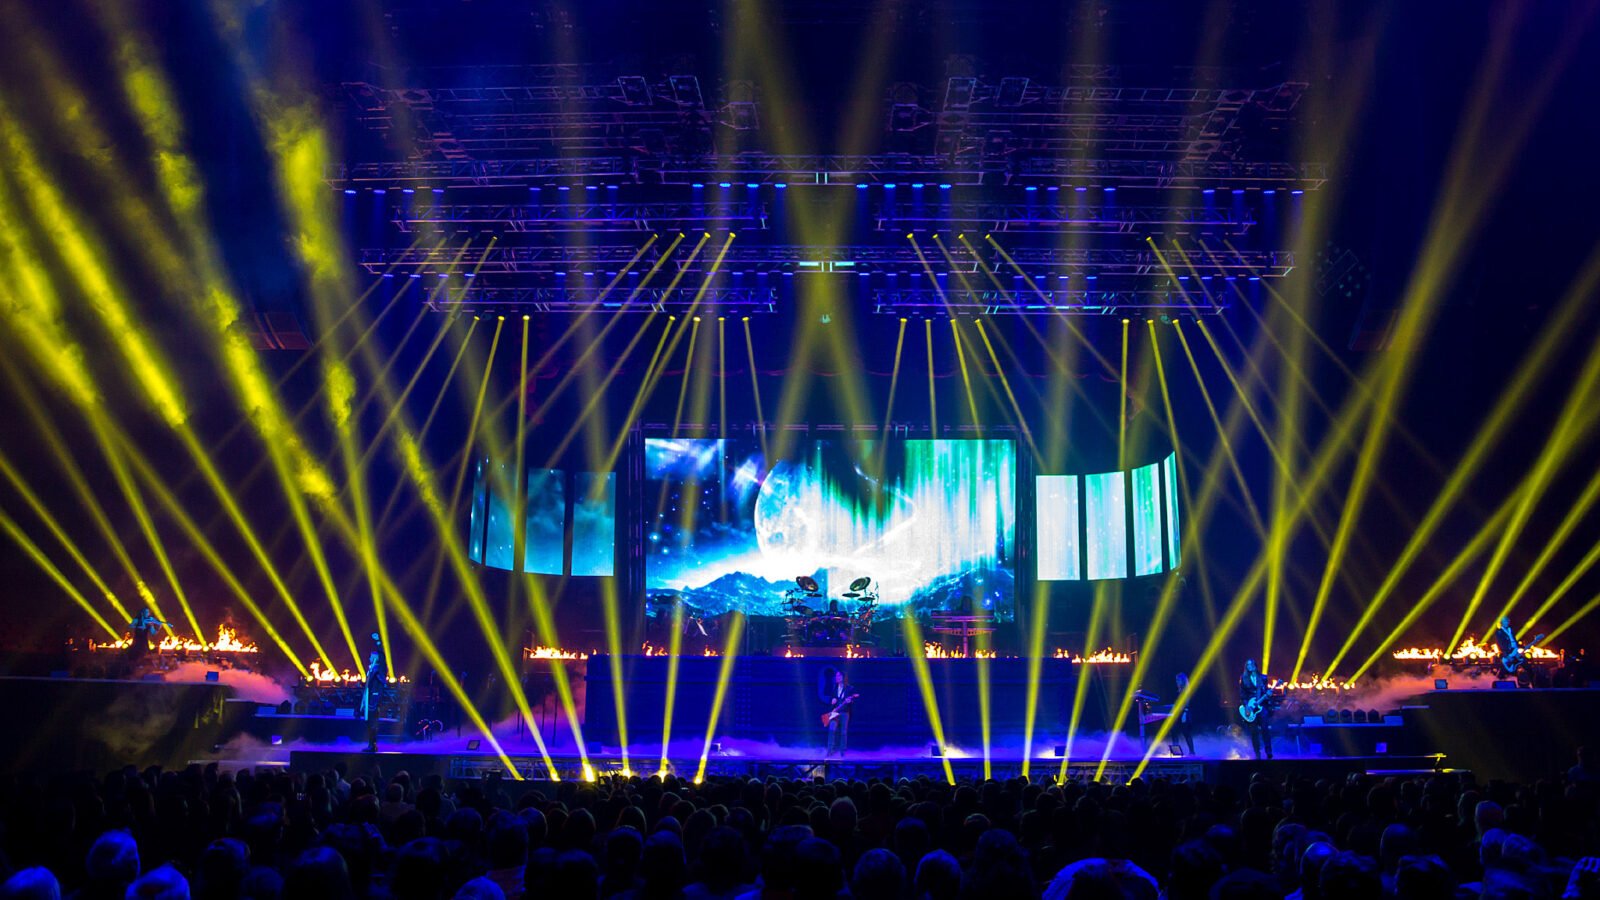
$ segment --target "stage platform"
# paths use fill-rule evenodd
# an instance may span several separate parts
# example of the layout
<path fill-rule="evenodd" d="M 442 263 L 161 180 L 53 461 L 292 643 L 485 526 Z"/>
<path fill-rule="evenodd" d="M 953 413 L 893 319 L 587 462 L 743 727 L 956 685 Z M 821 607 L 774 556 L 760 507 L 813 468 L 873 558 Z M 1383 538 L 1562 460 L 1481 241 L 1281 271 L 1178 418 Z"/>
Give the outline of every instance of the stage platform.
<path fill-rule="evenodd" d="M 1438 754 L 1415 756 L 1376 756 L 1339 758 L 1215 759 L 1191 757 L 1151 759 L 1141 777 L 1223 784 L 1243 788 L 1257 771 L 1279 778 L 1341 779 L 1352 773 L 1383 774 L 1419 774 L 1446 770 L 1448 760 Z M 706 776 L 718 777 L 765 778 L 769 777 L 847 779 L 947 778 L 946 761 L 950 777 L 982 781 L 986 775 L 982 758 L 896 757 L 865 754 L 825 762 L 815 753 L 768 757 L 717 755 L 707 757 Z M 414 776 L 436 773 L 451 782 L 475 781 L 506 769 L 496 754 L 485 752 L 364 752 L 332 750 L 291 750 L 289 768 L 298 772 L 326 771 L 342 761 L 351 776 L 374 771 L 388 775 L 403 770 Z M 509 757 L 521 778 L 534 784 L 551 780 L 541 757 L 518 754 Z M 1062 773 L 1060 758 L 1038 756 L 1030 762 L 1028 776 L 1039 781 L 1056 780 Z M 1100 777 L 1114 784 L 1130 780 L 1138 764 L 1137 758 L 1108 761 Z M 1020 757 L 990 758 L 987 777 L 1005 779 L 1024 774 Z M 551 758 L 562 780 L 583 778 L 583 759 L 566 753 Z M 1101 766 L 1096 758 L 1069 762 L 1065 775 L 1070 779 L 1092 780 Z M 595 772 L 611 774 L 624 770 L 619 754 L 593 754 L 588 761 Z M 676 762 L 671 770 L 680 777 L 694 777 L 696 760 Z M 654 770 L 654 760 L 647 755 L 632 759 L 635 770 Z"/>

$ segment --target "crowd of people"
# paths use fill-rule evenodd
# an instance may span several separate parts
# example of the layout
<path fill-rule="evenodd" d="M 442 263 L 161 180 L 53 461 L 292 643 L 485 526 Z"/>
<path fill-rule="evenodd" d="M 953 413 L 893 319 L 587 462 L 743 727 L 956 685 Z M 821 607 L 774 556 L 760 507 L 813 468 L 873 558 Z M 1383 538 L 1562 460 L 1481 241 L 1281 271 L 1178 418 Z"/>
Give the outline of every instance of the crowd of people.
<path fill-rule="evenodd" d="M 123 769 L 101 777 L 5 778 L 0 898 L 202 898 L 206 900 L 443 900 L 447 898 L 752 898 L 1048 898 L 1052 900 L 1535 900 L 1600 899 L 1600 768 L 1585 756 L 1564 776 L 1529 784 L 1480 783 L 1464 772 L 1314 781 L 1257 773 L 1246 788 L 1153 779 L 1122 785 L 1006 779 L 951 785 L 927 778 L 868 781 L 712 778 L 698 785 L 674 776 L 531 784 L 495 779 L 448 785 L 441 777 L 336 769 L 322 772 Z"/>

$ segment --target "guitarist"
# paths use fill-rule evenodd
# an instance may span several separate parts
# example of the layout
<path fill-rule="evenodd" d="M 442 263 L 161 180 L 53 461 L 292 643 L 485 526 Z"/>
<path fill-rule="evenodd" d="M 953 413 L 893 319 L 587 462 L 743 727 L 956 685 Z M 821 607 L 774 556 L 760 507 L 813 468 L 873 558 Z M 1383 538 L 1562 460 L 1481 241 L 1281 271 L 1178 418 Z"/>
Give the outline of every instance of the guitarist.
<path fill-rule="evenodd" d="M 827 748 L 824 758 L 841 758 L 846 748 L 849 723 L 853 704 L 859 695 L 849 683 L 843 669 L 834 670 L 831 689 L 824 698 L 830 707 L 823 717 L 827 728 Z"/>
<path fill-rule="evenodd" d="M 1492 640 L 1499 652 L 1499 664 L 1504 674 L 1522 681 L 1523 671 L 1526 660 L 1526 648 L 1534 645 L 1544 638 L 1543 633 L 1524 645 L 1519 641 L 1508 617 L 1502 617 L 1492 636 Z"/>
<path fill-rule="evenodd" d="M 1245 728 L 1249 733 L 1254 754 L 1256 759 L 1273 759 L 1269 728 L 1271 692 L 1267 677 L 1258 668 L 1255 659 L 1247 659 L 1240 681 L 1240 693 L 1241 713 L 1245 720 Z M 1256 713 L 1252 716 L 1244 716 L 1246 708 Z"/>

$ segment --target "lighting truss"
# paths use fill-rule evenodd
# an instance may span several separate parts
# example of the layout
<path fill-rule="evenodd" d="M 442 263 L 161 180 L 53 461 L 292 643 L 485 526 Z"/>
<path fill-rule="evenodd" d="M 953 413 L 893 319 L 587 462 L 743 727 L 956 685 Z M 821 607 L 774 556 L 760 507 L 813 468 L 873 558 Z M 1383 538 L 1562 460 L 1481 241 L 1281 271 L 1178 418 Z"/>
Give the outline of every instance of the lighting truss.
<path fill-rule="evenodd" d="M 739 154 L 680 157 L 644 153 L 546 158 L 377 161 L 327 167 L 323 178 L 334 187 L 523 187 L 564 183 L 651 183 L 685 185 L 720 181 L 836 185 L 919 181 L 956 186 L 998 185 L 1012 183 L 1113 186 L 1126 188 L 1245 187 L 1316 190 L 1327 181 L 1326 164 L 1229 160 L 1188 160 L 1029 157 L 1021 160 L 988 159 L 957 161 L 941 156 L 891 153 L 875 155 L 784 155 L 752 152 Z"/>
<path fill-rule="evenodd" d="M 1094 206 L 1087 204 L 1047 202 L 1029 203 L 954 202 L 946 204 L 926 204 L 920 209 L 909 203 L 878 208 L 875 217 L 878 230 L 896 231 L 913 230 L 1054 233 L 1079 232 L 1141 234 L 1173 225 L 1207 232 L 1232 235 L 1244 234 L 1257 222 L 1251 212 L 1223 207 L 1151 205 Z"/>
<path fill-rule="evenodd" d="M 741 230 L 761 230 L 767 227 L 767 206 L 758 202 L 713 201 L 701 203 L 677 202 L 592 202 L 427 204 L 411 208 L 401 205 L 394 208 L 392 218 L 401 231 L 409 232 L 420 226 L 471 225 L 499 227 L 511 232 L 620 231 L 644 231 L 715 228 Z"/>
<path fill-rule="evenodd" d="M 936 127 L 935 153 L 951 158 L 1007 157 L 1025 155 L 1111 154 L 1142 157 L 1169 156 L 1192 161 L 1235 157 L 1243 132 L 1238 120 L 1248 107 L 1268 119 L 1286 119 L 1309 85 L 1301 82 L 1284 82 L 1262 88 L 1165 87 L 1120 86 L 1102 78 L 1053 86 L 1039 85 L 1024 77 L 1009 77 L 992 84 L 969 76 L 948 78 L 939 112 L 922 111 Z M 902 112 L 902 119 L 916 121 Z"/>
<path fill-rule="evenodd" d="M 553 313 L 595 311 L 611 314 L 657 312 L 684 313 L 694 304 L 696 309 L 712 311 L 731 309 L 744 313 L 771 313 L 776 311 L 777 291 L 771 288 L 717 287 L 689 291 L 655 288 L 642 289 L 627 302 L 630 292 L 615 292 L 607 296 L 600 287 L 564 287 L 560 286 L 514 287 L 475 285 L 462 292 L 434 297 L 427 302 L 434 311 L 452 313 L 469 312 L 514 313 Z"/>
<path fill-rule="evenodd" d="M 1219 314 L 1230 305 L 1225 298 L 1208 299 L 1170 289 L 1128 289 L 1124 290 L 1070 289 L 1031 291 L 900 289 L 874 289 L 870 296 L 874 312 L 885 315 L 931 317 L 951 315 L 1026 315 L 1030 316 L 1162 314 L 1207 315 Z"/>
<path fill-rule="evenodd" d="M 361 249 L 359 264 L 372 274 L 419 272 L 425 274 L 474 272 L 479 276 L 550 276 L 557 272 L 614 275 L 639 252 L 639 243 L 518 246 L 497 244 L 465 260 L 454 246 Z M 897 272 L 921 275 L 925 269 L 914 248 L 902 243 L 886 245 L 769 245 L 735 242 L 725 250 L 719 272 L 819 274 L 882 273 Z M 1147 247 L 1115 248 L 1070 248 L 1017 246 L 1006 249 L 1021 269 L 1038 277 L 1092 275 L 1104 277 L 1169 278 L 1156 253 Z M 1171 249 L 1162 254 L 1174 271 L 1202 276 L 1257 275 L 1266 278 L 1285 276 L 1295 267 L 1294 253 L 1283 250 L 1225 250 L 1213 252 Z M 945 240 L 953 265 L 936 254 L 937 270 L 981 276 L 984 270 L 1007 279 L 1017 270 L 986 242 L 973 245 L 980 251 L 976 257 L 963 242 Z M 692 256 L 681 250 L 665 264 L 695 275 L 710 270 L 716 257 L 706 254 Z M 634 269 L 646 270 L 662 255 L 660 244 L 647 250 Z"/>

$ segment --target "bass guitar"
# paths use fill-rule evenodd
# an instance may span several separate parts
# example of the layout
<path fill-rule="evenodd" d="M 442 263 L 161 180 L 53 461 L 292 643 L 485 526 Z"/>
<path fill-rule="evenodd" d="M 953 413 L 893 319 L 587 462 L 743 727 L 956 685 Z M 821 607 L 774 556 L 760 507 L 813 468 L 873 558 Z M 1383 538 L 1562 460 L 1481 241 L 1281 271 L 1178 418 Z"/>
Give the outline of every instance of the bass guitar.
<path fill-rule="evenodd" d="M 1537 644 L 1547 636 L 1540 633 L 1528 642 L 1519 644 L 1509 653 L 1505 654 L 1500 660 L 1500 665 L 1505 674 L 1514 675 L 1518 672 L 1526 661 L 1526 649 Z"/>
<path fill-rule="evenodd" d="M 824 728 L 828 727 L 834 720 L 840 716 L 845 714 L 844 707 L 854 700 L 858 698 L 860 694 L 856 693 L 843 698 L 836 702 L 830 711 L 821 715 L 821 723 Z"/>

